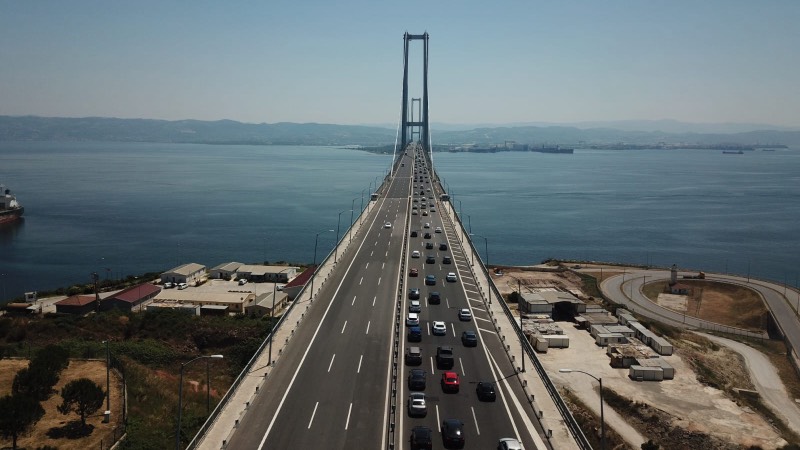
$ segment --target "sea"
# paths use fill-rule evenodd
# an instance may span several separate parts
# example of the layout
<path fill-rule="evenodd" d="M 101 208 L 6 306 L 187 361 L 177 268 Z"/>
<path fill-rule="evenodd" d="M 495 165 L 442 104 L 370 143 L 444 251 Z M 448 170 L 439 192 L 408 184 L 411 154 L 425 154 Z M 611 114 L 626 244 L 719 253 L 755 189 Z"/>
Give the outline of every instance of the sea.
<path fill-rule="evenodd" d="M 388 172 L 392 156 L 336 147 L 74 142 L 0 142 L 0 183 L 10 187 L 25 208 L 24 220 L 0 228 L 0 304 L 29 292 L 88 283 L 95 272 L 102 279 L 117 279 L 165 270 L 191 261 L 211 267 L 228 261 L 312 263 L 318 233 L 317 262 L 325 257 L 368 201 L 369 194 Z M 573 154 L 548 154 L 528 152 L 471 153 L 433 153 L 433 163 L 484 260 L 493 265 L 535 265 L 547 258 L 613 262 L 742 274 L 797 286 L 800 264 L 800 149 L 755 150 L 739 155 L 713 150 L 601 150 L 576 148 Z"/>

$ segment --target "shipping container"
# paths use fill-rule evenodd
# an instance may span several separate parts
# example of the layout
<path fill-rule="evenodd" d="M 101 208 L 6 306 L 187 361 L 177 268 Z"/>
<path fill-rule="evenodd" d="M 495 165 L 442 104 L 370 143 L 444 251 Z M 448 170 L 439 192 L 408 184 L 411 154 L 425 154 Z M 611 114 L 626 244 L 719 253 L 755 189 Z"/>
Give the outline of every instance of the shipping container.
<path fill-rule="evenodd" d="M 569 337 L 565 335 L 547 335 L 541 337 L 547 340 L 549 348 L 569 348 Z"/>
<path fill-rule="evenodd" d="M 663 368 L 659 367 L 645 367 L 638 365 L 632 365 L 629 369 L 629 378 L 630 378 L 636 381 L 662 381 L 664 378 Z"/>
<path fill-rule="evenodd" d="M 614 333 L 601 333 L 596 336 L 595 339 L 597 345 L 602 347 L 606 346 L 610 344 L 617 344 L 626 342 L 626 338 L 622 334 Z"/>
<path fill-rule="evenodd" d="M 672 344 L 668 342 L 665 338 L 658 336 L 653 336 L 649 344 L 651 348 L 659 354 L 664 356 L 668 356 L 673 354 L 673 348 Z"/>

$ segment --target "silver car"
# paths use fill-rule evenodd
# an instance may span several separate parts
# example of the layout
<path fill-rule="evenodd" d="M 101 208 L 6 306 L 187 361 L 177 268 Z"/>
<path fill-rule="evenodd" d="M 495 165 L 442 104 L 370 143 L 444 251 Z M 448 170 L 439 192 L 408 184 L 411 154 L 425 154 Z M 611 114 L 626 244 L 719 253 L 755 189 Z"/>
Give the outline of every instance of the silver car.
<path fill-rule="evenodd" d="M 423 417 L 427 415 L 427 408 L 426 403 L 425 394 L 421 392 L 414 392 L 409 395 L 407 404 L 408 406 L 408 412 L 409 416 L 416 417 Z"/>

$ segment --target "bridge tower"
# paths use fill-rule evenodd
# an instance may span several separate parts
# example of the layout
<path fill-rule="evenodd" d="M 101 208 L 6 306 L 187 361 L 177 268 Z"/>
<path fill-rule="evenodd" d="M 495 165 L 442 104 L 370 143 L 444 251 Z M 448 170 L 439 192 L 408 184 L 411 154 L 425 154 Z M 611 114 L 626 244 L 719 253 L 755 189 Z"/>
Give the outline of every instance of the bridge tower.
<path fill-rule="evenodd" d="M 404 35 L 404 65 L 401 127 L 400 131 L 401 135 L 401 149 L 405 149 L 408 144 L 412 141 L 415 128 L 421 129 L 420 138 L 423 147 L 427 154 L 430 150 L 429 120 L 428 109 L 428 44 L 429 36 L 427 32 L 421 35 L 414 35 L 407 32 Z M 422 40 L 424 47 L 423 90 L 422 101 L 422 107 L 421 116 L 415 121 L 413 117 L 413 107 L 409 112 L 408 76 L 409 46 L 411 40 Z M 410 112 L 412 117 L 408 117 Z"/>

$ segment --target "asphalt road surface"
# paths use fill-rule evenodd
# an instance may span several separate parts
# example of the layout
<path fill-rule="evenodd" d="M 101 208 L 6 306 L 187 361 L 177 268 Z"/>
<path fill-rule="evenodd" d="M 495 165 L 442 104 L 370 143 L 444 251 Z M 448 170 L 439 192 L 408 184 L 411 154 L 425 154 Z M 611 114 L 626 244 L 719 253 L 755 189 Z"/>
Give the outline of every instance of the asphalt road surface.
<path fill-rule="evenodd" d="M 456 418 L 464 423 L 465 448 L 495 448 L 500 437 L 518 437 L 528 450 L 537 448 L 530 433 L 542 433 L 532 417 L 518 382 L 505 379 L 515 374 L 470 278 L 467 261 L 449 223 L 444 223 L 438 214 L 439 196 L 424 161 L 410 152 L 401 161 L 371 216 L 360 246 L 340 257 L 331 279 L 322 288 L 304 320 L 230 440 L 228 449 L 318 448 L 335 449 L 356 448 L 407 448 L 411 427 L 421 424 L 433 430 L 434 448 L 443 448 L 439 425 L 445 418 Z M 422 348 L 422 367 L 427 373 L 426 393 L 428 412 L 425 418 L 410 418 L 406 408 L 408 370 L 402 356 L 406 346 L 407 289 L 420 287 L 422 342 L 412 344 Z M 435 364 L 436 347 L 442 345 L 453 346 L 461 387 L 458 393 L 444 393 L 439 383 L 442 371 Z M 497 402 L 478 402 L 475 391 L 476 381 L 496 381 Z M 463 347 L 460 337 L 463 330 L 477 330 L 480 345 L 470 348 Z M 391 392 L 395 332 L 399 338 L 397 391 Z M 430 327 L 433 320 L 445 321 L 448 330 L 446 336 L 432 336 Z M 426 294 L 435 290 L 442 295 L 441 305 L 428 305 Z M 457 311 L 469 307 L 474 318 L 470 321 L 459 321 Z M 445 282 L 448 271 L 457 273 L 458 282 Z M 424 285 L 425 275 L 435 275 L 435 286 Z M 419 277 L 407 277 L 411 267 L 418 269 Z M 422 258 L 410 257 L 412 250 L 420 250 Z M 410 230 L 419 230 L 419 237 L 409 237 Z M 448 251 L 438 250 L 441 243 L 448 243 Z M 432 264 L 424 263 L 427 255 L 435 257 Z M 434 249 L 424 249 L 426 241 L 434 243 Z M 441 263 L 446 255 L 452 258 L 451 264 Z M 393 428 L 391 410 L 397 404 Z"/>

